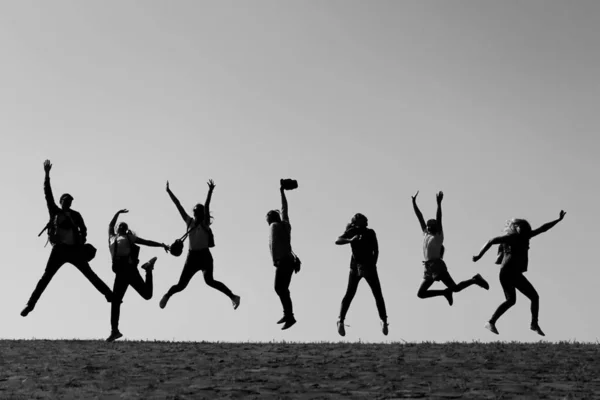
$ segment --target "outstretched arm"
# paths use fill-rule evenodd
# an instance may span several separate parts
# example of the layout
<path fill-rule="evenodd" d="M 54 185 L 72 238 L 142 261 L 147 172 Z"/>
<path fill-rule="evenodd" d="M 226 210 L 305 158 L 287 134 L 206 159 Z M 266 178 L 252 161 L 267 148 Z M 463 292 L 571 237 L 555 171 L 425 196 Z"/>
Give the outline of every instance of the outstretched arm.
<path fill-rule="evenodd" d="M 109 224 L 108 231 L 109 238 L 113 235 L 115 234 L 115 226 L 117 221 L 120 214 L 130 212 L 126 209 L 124 209 L 117 211 L 117 212 L 112 219 Z"/>
<path fill-rule="evenodd" d="M 283 187 L 280 187 L 281 198 L 282 204 L 282 220 L 289 223 L 288 204 L 286 196 Z"/>
<path fill-rule="evenodd" d="M 494 238 L 490 240 L 483 246 L 478 255 L 473 256 L 473 262 L 476 262 L 490 249 L 492 245 L 499 244 L 507 242 L 506 241 L 507 236 L 500 236 Z"/>
<path fill-rule="evenodd" d="M 215 185 L 213 180 L 211 179 L 210 179 L 207 184 L 208 184 L 209 188 L 204 206 L 205 210 L 205 221 L 206 225 L 210 225 L 210 204 L 212 196 L 212 194 L 216 185 Z"/>
<path fill-rule="evenodd" d="M 419 221 L 421 228 L 422 232 L 426 230 L 426 225 L 423 216 L 418 207 L 416 201 L 419 191 L 417 191 L 417 192 L 414 196 L 410 196 L 412 197 L 412 202 L 414 211 Z"/>
<path fill-rule="evenodd" d="M 441 205 L 443 197 L 443 193 L 441 190 L 436 196 L 437 205 L 437 209 L 436 218 L 439 228 L 440 231 L 443 231 L 442 224 L 442 209 Z"/>
<path fill-rule="evenodd" d="M 161 247 L 166 251 L 168 251 L 169 246 L 163 243 L 160 243 L 150 240 L 143 239 L 139 237 L 137 237 L 135 242 L 138 244 L 150 247 Z"/>
<path fill-rule="evenodd" d="M 559 218 L 553 221 L 547 223 L 532 231 L 530 237 L 532 238 L 542 233 L 547 231 L 553 227 L 559 222 L 563 219 L 566 214 L 565 210 L 561 210 L 559 214 Z"/>
<path fill-rule="evenodd" d="M 47 205 L 50 215 L 54 214 L 58 208 L 55 202 L 52 191 L 50 181 L 50 172 L 52 165 L 50 160 L 45 160 L 44 165 L 45 176 L 44 183 L 44 193 Z"/>
<path fill-rule="evenodd" d="M 167 180 L 166 186 L 166 190 L 174 204 L 175 204 L 181 216 L 186 223 L 188 222 L 190 218 L 184 209 L 179 201 L 170 189 L 169 184 Z"/>

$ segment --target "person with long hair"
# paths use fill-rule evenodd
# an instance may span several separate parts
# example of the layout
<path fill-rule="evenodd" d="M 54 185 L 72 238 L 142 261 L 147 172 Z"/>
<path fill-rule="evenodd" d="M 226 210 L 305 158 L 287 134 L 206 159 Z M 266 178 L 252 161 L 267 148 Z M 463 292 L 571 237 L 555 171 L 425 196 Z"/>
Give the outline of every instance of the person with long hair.
<path fill-rule="evenodd" d="M 527 219 L 512 219 L 506 222 L 505 234 L 491 239 L 485 244 L 477 255 L 473 256 L 473 262 L 477 262 L 493 245 L 500 244 L 502 253 L 498 256 L 497 261 L 501 266 L 499 276 L 506 300 L 496 309 L 490 320 L 486 323 L 485 328 L 496 334 L 499 334 L 496 325 L 497 320 L 509 309 L 516 304 L 516 289 L 531 300 L 531 322 L 530 329 L 542 336 L 546 336 L 539 326 L 538 318 L 539 314 L 539 295 L 534 287 L 524 275 L 528 268 L 528 254 L 530 240 L 540 234 L 549 230 L 564 218 L 567 213 L 561 209 L 558 219 L 544 224 L 533 231 Z"/>
<path fill-rule="evenodd" d="M 214 182 L 212 179 L 207 182 L 209 188 L 205 204 L 196 204 L 193 209 L 193 217 L 190 217 L 186 212 L 179 201 L 170 189 L 168 180 L 166 184 L 166 190 L 175 205 L 186 225 L 188 231 L 189 249 L 185 263 L 178 283 L 172 286 L 162 298 L 159 304 L 160 308 L 164 308 L 171 297 L 175 294 L 180 292 L 186 288 L 190 281 L 197 272 L 202 271 L 205 282 L 208 286 L 221 292 L 227 296 L 231 301 L 234 309 L 237 309 L 240 304 L 241 297 L 236 295 L 223 283 L 214 279 L 214 263 L 210 250 L 214 245 L 214 236 L 210 226 L 212 222 L 209 209 L 211 199 L 215 186 Z"/>
<path fill-rule="evenodd" d="M 131 230 L 126 222 L 120 222 L 115 231 L 115 226 L 119 215 L 130 212 L 126 209 L 122 209 L 117 212 L 109 223 L 108 233 L 109 239 L 109 248 L 112 259 L 112 269 L 115 275 L 111 308 L 111 334 L 105 341 L 111 342 L 123 336 L 119 329 L 120 307 L 128 287 L 132 286 L 144 300 L 151 300 L 153 293 L 153 277 L 152 273 L 157 257 L 153 257 L 141 267 L 145 272 L 145 279 L 142 278 L 137 267 L 139 263 L 139 245 L 151 247 L 162 247 L 166 252 L 169 248 L 166 244 L 144 239 L 140 237 Z"/>
<path fill-rule="evenodd" d="M 274 289 L 281 302 L 283 310 L 283 316 L 276 324 L 283 324 L 282 330 L 287 330 L 297 322 L 293 312 L 293 305 L 289 288 L 291 281 L 294 272 L 298 274 L 300 268 L 295 255 L 292 250 L 291 241 L 291 227 L 288 210 L 288 204 L 285 192 L 287 182 L 292 182 L 292 180 L 280 180 L 280 193 L 282 205 L 280 214 L 278 210 L 271 210 L 267 212 L 266 221 L 269 226 L 269 248 L 273 264 L 275 267 L 275 274 Z M 288 189 L 292 189 L 298 186 L 291 185 Z"/>
<path fill-rule="evenodd" d="M 443 192 L 439 191 L 436 195 L 437 208 L 436 219 L 429 219 L 426 223 L 416 203 L 416 199 L 419 192 L 412 196 L 413 209 L 419 221 L 423 236 L 424 277 L 416 296 L 422 299 L 440 296 L 444 296 L 447 300 L 450 306 L 453 304 L 453 293 L 459 292 L 472 285 L 477 285 L 489 291 L 489 285 L 481 275 L 477 274 L 470 279 L 457 283 L 453 280 L 443 259 L 444 249 L 443 243 L 444 239 L 444 232 L 442 226 L 442 208 Z M 429 289 L 435 281 L 441 281 L 447 288 L 443 290 L 435 290 Z"/>
<path fill-rule="evenodd" d="M 45 160 L 44 165 L 45 176 L 44 185 L 44 193 L 50 219 L 44 230 L 48 229 L 49 242 L 53 246 L 44 272 L 31 295 L 25 307 L 21 312 L 21 316 L 26 317 L 35 307 L 40 297 L 54 276 L 65 263 L 72 263 L 110 303 L 112 299 L 112 292 L 105 282 L 101 280 L 91 268 L 85 253 L 87 238 L 87 228 L 80 213 L 71 208 L 73 197 L 67 193 L 60 196 L 60 208 L 55 202 L 50 182 L 50 171 L 52 167 L 50 160 Z"/>
<path fill-rule="evenodd" d="M 350 270 L 346 292 L 342 300 L 339 318 L 337 325 L 338 332 L 341 336 L 345 336 L 345 318 L 351 303 L 357 291 L 358 285 L 362 278 L 365 278 L 372 291 L 374 297 L 381 322 L 382 332 L 386 336 L 389 331 L 389 325 L 387 319 L 386 308 L 377 269 L 377 264 L 379 253 L 378 241 L 375 230 L 368 228 L 368 218 L 359 212 L 352 217 L 351 222 L 347 225 L 344 233 L 334 242 L 338 245 L 350 244 L 352 252 L 350 263 Z"/>

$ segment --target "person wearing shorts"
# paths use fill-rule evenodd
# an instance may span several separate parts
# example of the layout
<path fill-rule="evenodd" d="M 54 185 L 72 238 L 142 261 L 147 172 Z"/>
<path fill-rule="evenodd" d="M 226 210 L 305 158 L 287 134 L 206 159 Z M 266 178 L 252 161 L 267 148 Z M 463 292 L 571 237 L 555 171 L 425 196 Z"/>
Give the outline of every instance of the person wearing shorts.
<path fill-rule="evenodd" d="M 489 285 L 481 275 L 477 274 L 470 279 L 457 283 L 453 280 L 443 259 L 444 249 L 443 243 L 444 239 L 444 232 L 442 226 L 442 210 L 441 206 L 443 195 L 441 191 L 436 195 L 437 207 L 436 219 L 430 219 L 425 223 L 423 216 L 418 207 L 416 201 L 419 191 L 412 198 L 413 209 L 419 221 L 424 236 L 423 241 L 424 271 L 423 280 L 416 295 L 422 299 L 440 296 L 444 296 L 447 300 L 450 306 L 453 304 L 453 293 L 459 292 L 472 285 L 477 285 L 489 291 Z M 441 290 L 437 289 L 433 290 L 429 288 L 437 281 L 441 281 L 448 288 Z"/>
<path fill-rule="evenodd" d="M 214 269 L 214 263 L 210 248 L 214 246 L 214 237 L 210 227 L 211 223 L 211 218 L 209 210 L 210 201 L 215 187 L 213 180 L 209 180 L 208 184 L 209 189 L 206 201 L 204 205 L 198 203 L 193 210 L 193 218 L 189 216 L 171 190 L 167 181 L 166 188 L 167 192 L 177 208 L 188 229 L 189 249 L 183 269 L 178 283 L 172 286 L 162 298 L 159 304 L 160 308 L 164 308 L 171 297 L 175 294 L 184 290 L 197 272 L 202 271 L 205 282 L 208 286 L 219 291 L 227 296 L 231 300 L 234 310 L 240 305 L 240 296 L 235 295 L 226 285 L 219 281 L 215 280 L 213 275 Z"/>

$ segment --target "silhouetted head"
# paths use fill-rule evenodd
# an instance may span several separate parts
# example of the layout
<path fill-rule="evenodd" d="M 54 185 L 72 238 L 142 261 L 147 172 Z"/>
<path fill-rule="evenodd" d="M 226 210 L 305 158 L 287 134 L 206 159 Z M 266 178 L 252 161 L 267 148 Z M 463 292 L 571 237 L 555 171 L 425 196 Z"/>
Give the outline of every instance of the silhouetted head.
<path fill-rule="evenodd" d="M 279 211 L 275 210 L 270 210 L 266 215 L 266 220 L 269 225 L 272 223 L 279 222 L 281 222 L 281 217 Z"/>
<path fill-rule="evenodd" d="M 205 216 L 205 209 L 204 205 L 200 204 L 196 204 L 193 209 L 193 213 L 194 219 L 199 221 L 204 220 Z"/>
<path fill-rule="evenodd" d="M 120 235 L 124 235 L 128 233 L 129 230 L 128 225 L 127 223 L 123 222 L 121 222 L 117 227 L 117 231 L 116 233 Z"/>
<path fill-rule="evenodd" d="M 70 194 L 66 193 L 60 197 L 59 201 L 63 210 L 66 211 L 70 210 L 72 204 L 73 198 Z"/>
<path fill-rule="evenodd" d="M 429 219 L 426 223 L 426 228 L 427 232 L 433 235 L 434 235 L 440 232 L 440 227 L 436 219 Z"/>
<path fill-rule="evenodd" d="M 529 234 L 532 230 L 531 226 L 527 220 L 514 218 L 507 221 L 505 227 L 504 231 L 509 234 Z"/>
<path fill-rule="evenodd" d="M 368 220 L 366 216 L 360 213 L 357 213 L 352 217 L 351 222 L 352 225 L 359 228 L 366 228 L 368 225 Z"/>

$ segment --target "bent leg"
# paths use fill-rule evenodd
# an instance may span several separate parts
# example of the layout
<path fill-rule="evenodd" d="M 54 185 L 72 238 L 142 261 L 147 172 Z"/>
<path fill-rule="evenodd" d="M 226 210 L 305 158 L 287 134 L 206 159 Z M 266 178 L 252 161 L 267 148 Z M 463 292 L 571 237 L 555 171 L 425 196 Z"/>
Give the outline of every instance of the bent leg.
<path fill-rule="evenodd" d="M 422 282 L 417 293 L 417 296 L 422 299 L 439 296 L 442 296 L 446 294 L 446 290 L 429 290 L 429 289 L 432 285 L 434 282 L 434 280 L 425 278 Z"/>
<path fill-rule="evenodd" d="M 532 324 L 538 324 L 539 308 L 539 296 L 536 290 L 533 286 L 523 274 L 520 274 L 515 281 L 515 287 L 524 295 L 529 298 L 531 302 L 531 306 Z"/>
<path fill-rule="evenodd" d="M 287 264 L 283 263 L 276 268 L 274 288 L 281 301 L 284 314 L 285 317 L 293 317 L 293 307 L 289 287 L 291 280 L 293 272 L 293 268 Z"/>
<path fill-rule="evenodd" d="M 494 313 L 489 321 L 490 323 L 495 324 L 498 319 L 509 309 L 516 304 L 516 291 L 513 274 L 509 272 L 501 270 L 500 275 L 500 282 L 504 292 L 506 300 L 501 304 Z"/>
<path fill-rule="evenodd" d="M 347 312 L 354 297 L 357 291 L 358 285 L 361 279 L 355 271 L 351 269 L 349 274 L 347 287 L 346 292 L 342 300 L 341 305 L 339 320 L 343 322 L 345 319 Z"/>
<path fill-rule="evenodd" d="M 136 290 L 143 299 L 148 300 L 152 299 L 153 291 L 153 279 L 152 270 L 150 269 L 146 271 L 146 276 L 144 281 L 141 276 L 137 268 L 130 272 L 129 280 L 129 284 Z"/>
<path fill-rule="evenodd" d="M 384 298 L 382 292 L 381 286 L 377 271 L 374 271 L 373 274 L 366 277 L 365 278 L 371 289 L 375 298 L 378 311 L 381 321 L 387 322 L 387 318 L 386 309 Z"/>
<path fill-rule="evenodd" d="M 198 266 L 195 265 L 193 257 L 189 253 L 185 263 L 178 283 L 170 288 L 165 296 L 170 297 L 176 293 L 183 291 L 187 286 L 193 277 L 199 270 Z"/>
<path fill-rule="evenodd" d="M 457 285 L 455 282 L 452 278 L 449 273 L 446 273 L 441 276 L 441 281 L 453 292 L 459 292 L 468 287 L 475 284 L 477 282 L 473 278 L 460 282 Z"/>
<path fill-rule="evenodd" d="M 60 245 L 53 246 L 53 248 L 49 257 L 44 273 L 38 282 L 27 303 L 29 307 L 34 308 L 37 302 L 53 277 L 60 268 L 66 262 L 63 251 Z"/>

